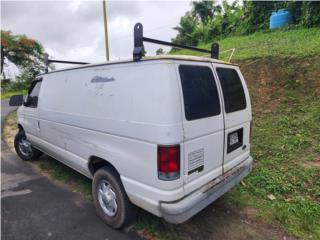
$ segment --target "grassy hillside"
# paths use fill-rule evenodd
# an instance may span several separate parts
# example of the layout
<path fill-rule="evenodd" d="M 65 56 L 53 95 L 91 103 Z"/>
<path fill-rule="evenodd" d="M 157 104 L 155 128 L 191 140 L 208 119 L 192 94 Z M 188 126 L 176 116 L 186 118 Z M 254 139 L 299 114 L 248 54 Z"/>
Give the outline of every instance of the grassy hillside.
<path fill-rule="evenodd" d="M 320 57 L 311 57 L 309 58 L 276 58 L 260 59 L 248 65 L 248 61 L 239 62 L 240 66 L 249 86 L 253 105 L 253 119 L 254 125 L 252 139 L 252 154 L 255 160 L 253 170 L 245 181 L 246 185 L 237 187 L 225 197 L 232 202 L 241 206 L 251 206 L 257 208 L 259 216 L 271 223 L 277 223 L 290 234 L 298 237 L 320 239 L 320 153 Z M 270 200 L 271 195 L 274 199 Z"/>
<path fill-rule="evenodd" d="M 250 58 L 280 57 L 300 57 L 298 58 L 320 55 L 320 28 L 315 28 L 307 29 L 301 28 L 303 29 L 287 30 L 289 31 L 280 30 L 269 32 L 258 32 L 248 36 L 232 37 L 219 41 L 220 47 L 220 52 L 232 48 L 236 48 L 234 55 L 232 59 L 236 61 L 243 60 Z M 184 50 L 179 51 L 173 53 L 175 54 L 198 55 L 204 55 L 193 51 Z M 230 52 L 221 54 L 221 59 L 227 60 L 230 55 Z M 200 44 L 199 47 L 209 49 L 211 48 L 211 44 Z"/>

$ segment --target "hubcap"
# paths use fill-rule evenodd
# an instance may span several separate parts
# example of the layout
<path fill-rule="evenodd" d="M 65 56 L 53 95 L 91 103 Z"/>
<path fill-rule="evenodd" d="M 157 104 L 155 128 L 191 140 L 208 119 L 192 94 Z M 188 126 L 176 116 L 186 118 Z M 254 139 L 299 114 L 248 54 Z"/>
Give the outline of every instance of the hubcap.
<path fill-rule="evenodd" d="M 31 144 L 26 138 L 25 136 L 23 137 L 21 137 L 18 143 L 19 149 L 22 154 L 26 156 L 28 156 L 32 153 L 32 149 Z"/>
<path fill-rule="evenodd" d="M 111 185 L 106 180 L 102 180 L 99 185 L 98 188 L 98 198 L 100 205 L 105 213 L 109 216 L 111 217 L 116 215 L 117 211 L 117 200 L 115 192 L 113 190 Z"/>

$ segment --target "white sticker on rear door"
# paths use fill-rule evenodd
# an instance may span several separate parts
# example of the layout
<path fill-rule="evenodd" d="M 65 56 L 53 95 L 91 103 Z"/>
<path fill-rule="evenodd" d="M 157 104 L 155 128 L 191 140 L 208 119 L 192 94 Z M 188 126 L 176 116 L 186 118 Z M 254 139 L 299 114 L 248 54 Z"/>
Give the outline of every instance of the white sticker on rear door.
<path fill-rule="evenodd" d="M 203 170 L 204 160 L 204 150 L 203 148 L 189 153 L 188 154 L 188 174 L 190 174 L 196 171 L 201 171 Z"/>

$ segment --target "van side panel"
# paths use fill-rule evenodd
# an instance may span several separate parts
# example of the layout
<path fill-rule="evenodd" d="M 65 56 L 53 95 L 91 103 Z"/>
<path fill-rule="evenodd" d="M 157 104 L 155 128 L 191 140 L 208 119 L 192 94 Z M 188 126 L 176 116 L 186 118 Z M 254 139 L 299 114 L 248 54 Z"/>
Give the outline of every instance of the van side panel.
<path fill-rule="evenodd" d="M 168 182 L 159 180 L 157 170 L 157 145 L 163 145 L 178 144 L 182 142 L 183 138 L 180 101 L 177 81 L 175 73 L 175 67 L 171 61 L 150 61 L 98 67 L 73 71 L 61 72 L 45 75 L 41 92 L 40 116 L 41 134 L 43 141 L 43 148 L 49 152 L 53 144 L 56 149 L 51 154 L 56 154 L 57 159 L 81 172 L 87 171 L 88 159 L 92 156 L 100 157 L 110 162 L 119 172 L 125 188 L 130 198 L 138 205 L 142 198 L 170 201 L 183 197 L 183 192 L 181 188 L 183 184 L 182 178 Z M 74 157 L 63 158 L 65 150 Z M 171 195 L 170 190 L 176 194 Z"/>

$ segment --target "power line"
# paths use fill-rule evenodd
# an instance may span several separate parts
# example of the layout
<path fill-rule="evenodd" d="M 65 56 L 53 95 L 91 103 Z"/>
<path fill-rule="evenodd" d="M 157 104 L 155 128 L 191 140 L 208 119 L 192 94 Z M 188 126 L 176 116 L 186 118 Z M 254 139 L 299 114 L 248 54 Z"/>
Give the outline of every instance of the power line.
<path fill-rule="evenodd" d="M 150 29 L 148 29 L 144 30 L 144 33 L 148 33 L 152 32 L 157 31 L 168 28 L 172 28 L 176 26 L 177 25 L 169 24 L 171 25 L 166 25 Z M 132 34 L 128 34 L 124 35 L 122 37 L 118 37 L 114 39 L 127 38 L 133 36 L 133 32 Z"/>

